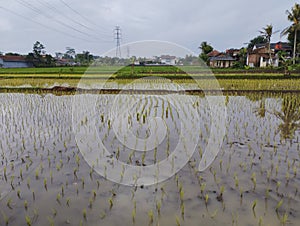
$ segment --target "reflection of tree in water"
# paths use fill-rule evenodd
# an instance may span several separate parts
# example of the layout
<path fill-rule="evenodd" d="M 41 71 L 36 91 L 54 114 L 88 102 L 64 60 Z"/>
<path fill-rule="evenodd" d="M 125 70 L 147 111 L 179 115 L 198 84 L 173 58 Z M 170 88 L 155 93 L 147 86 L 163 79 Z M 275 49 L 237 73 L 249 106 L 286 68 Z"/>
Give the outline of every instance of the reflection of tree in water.
<path fill-rule="evenodd" d="M 264 118 L 266 113 L 265 102 L 265 98 L 262 98 L 261 102 L 260 100 L 260 104 L 258 108 L 256 108 L 254 112 L 259 116 L 262 118 Z"/>
<path fill-rule="evenodd" d="M 297 96 L 298 95 L 285 95 L 283 98 L 282 106 L 282 110 L 281 112 L 277 111 L 274 112 L 275 116 L 282 121 L 278 128 L 281 134 L 281 138 L 282 140 L 289 139 L 293 139 L 294 137 L 295 132 L 300 126 L 299 121 L 300 123 L 300 101 Z"/>

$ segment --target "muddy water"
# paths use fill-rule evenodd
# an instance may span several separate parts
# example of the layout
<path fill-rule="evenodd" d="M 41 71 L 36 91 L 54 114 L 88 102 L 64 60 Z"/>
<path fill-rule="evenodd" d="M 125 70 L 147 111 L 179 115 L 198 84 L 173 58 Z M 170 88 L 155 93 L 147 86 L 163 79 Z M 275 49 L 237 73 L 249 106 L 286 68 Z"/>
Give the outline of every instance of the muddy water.
<path fill-rule="evenodd" d="M 300 132 L 298 125 L 300 117 L 298 96 L 294 94 L 276 95 L 271 94 L 243 96 L 230 96 L 226 98 L 227 113 L 226 134 L 221 150 L 212 165 L 204 172 L 198 172 L 197 167 L 207 144 L 210 128 L 210 115 L 206 99 L 202 97 L 192 96 L 192 106 L 182 102 L 183 113 L 192 117 L 191 111 L 195 108 L 201 118 L 197 125 L 200 137 L 194 154 L 190 160 L 178 173 L 162 183 L 146 187 L 135 187 L 125 186 L 112 182 L 97 174 L 85 160 L 77 145 L 72 125 L 72 96 L 65 96 L 22 94 L 0 94 L 0 147 L 1 154 L 0 171 L 0 225 L 26 225 L 26 218 L 34 225 L 189 225 L 265 225 L 300 224 L 300 196 L 298 190 L 300 186 L 299 140 Z M 118 157 L 121 161 L 136 165 L 142 164 L 149 165 L 165 158 L 172 152 L 178 142 L 180 127 L 190 124 L 180 121 L 176 110 L 179 106 L 170 104 L 159 96 L 145 96 L 132 108 L 131 127 L 134 134 L 142 138 L 148 137 L 147 120 L 150 116 L 162 117 L 168 127 L 166 138 L 158 145 L 156 159 L 152 150 L 143 157 L 143 152 L 134 152 L 117 140 L 109 122 L 109 116 L 105 111 L 117 96 L 112 95 L 97 96 L 98 100 L 96 109 L 99 114 L 96 121 L 97 135 L 111 152 L 112 158 L 116 158 L 119 149 Z"/>

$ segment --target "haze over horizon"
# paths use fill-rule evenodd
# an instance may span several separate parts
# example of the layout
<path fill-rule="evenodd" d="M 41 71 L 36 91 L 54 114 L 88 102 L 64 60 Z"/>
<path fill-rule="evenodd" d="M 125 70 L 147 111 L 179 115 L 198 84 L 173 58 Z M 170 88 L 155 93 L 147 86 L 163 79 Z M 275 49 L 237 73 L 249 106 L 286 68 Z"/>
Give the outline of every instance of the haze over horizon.
<path fill-rule="evenodd" d="M 287 20 L 286 10 L 290 10 L 297 1 L 292 0 L 282 1 L 267 0 L 263 1 L 254 0 L 250 1 L 232 0 L 222 2 L 215 0 L 207 1 L 191 0 L 187 2 L 176 0 L 172 2 L 153 0 L 148 1 L 126 0 L 116 0 L 112 1 L 106 0 L 88 0 L 84 1 L 74 0 L 13 0 L 9 1 L 0 0 L 0 31 L 1 35 L 0 52 L 14 52 L 25 54 L 32 51 L 34 41 L 40 41 L 46 48 L 46 53 L 65 52 L 67 47 L 74 48 L 77 53 L 87 50 L 96 55 L 100 55 L 116 46 L 113 29 L 118 25 L 122 30 L 122 39 L 121 44 L 145 40 L 159 40 L 176 43 L 185 47 L 198 54 L 200 51 L 198 47 L 202 41 L 206 41 L 219 51 L 223 51 L 229 48 L 239 48 L 245 46 L 247 42 L 257 36 L 262 28 L 268 24 L 272 24 L 275 31 L 282 30 L 291 23 Z M 286 37 L 280 38 L 280 32 L 272 36 L 272 42 L 280 41 L 286 41 Z"/>

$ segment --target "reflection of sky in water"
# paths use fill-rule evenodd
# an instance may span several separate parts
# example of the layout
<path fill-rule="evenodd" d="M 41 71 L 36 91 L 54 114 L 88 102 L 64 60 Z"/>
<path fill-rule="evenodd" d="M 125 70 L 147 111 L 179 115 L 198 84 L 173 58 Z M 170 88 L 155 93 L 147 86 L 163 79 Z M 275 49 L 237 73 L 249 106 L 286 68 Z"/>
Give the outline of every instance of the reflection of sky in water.
<path fill-rule="evenodd" d="M 276 192 L 276 181 L 282 181 L 278 193 L 283 196 L 284 201 L 281 209 L 280 216 L 286 211 L 291 212 L 288 220 L 296 225 L 300 222 L 299 207 L 299 193 L 294 193 L 300 185 L 299 176 L 299 140 L 300 134 L 298 126 L 292 134 L 292 139 L 282 140 L 282 123 L 292 122 L 286 117 L 279 118 L 277 112 L 290 117 L 297 124 L 297 110 L 299 106 L 296 102 L 292 109 L 282 98 L 274 97 L 266 97 L 262 98 L 239 96 L 229 96 L 227 104 L 227 131 L 222 150 L 213 164 L 212 169 L 200 174 L 206 184 L 206 189 L 210 197 L 209 211 L 219 210 L 214 219 L 210 218 L 211 212 L 202 220 L 207 223 L 232 223 L 231 209 L 235 209 L 240 216 L 238 221 L 242 224 L 252 222 L 259 219 L 253 217 L 251 206 L 254 200 L 258 200 L 256 214 L 265 213 L 264 222 L 279 223 L 274 209 L 281 198 Z M 73 183 L 81 183 L 73 179 L 73 169 L 76 168 L 75 157 L 78 152 L 72 130 L 72 96 L 9 94 L 0 94 L 0 136 L 1 158 L 0 171 L 3 172 L 5 162 L 10 163 L 13 159 L 15 168 L 7 167 L 7 177 L 15 176 L 14 182 L 17 190 L 21 186 L 24 199 L 32 200 L 32 192 L 26 186 L 26 177 L 31 178 L 32 187 L 35 191 L 37 197 L 45 197 L 45 199 L 39 198 L 35 201 L 35 207 L 39 209 L 41 217 L 37 221 L 40 225 L 49 223 L 43 214 L 51 215 L 53 207 L 62 210 L 64 216 L 58 214 L 56 221 L 60 224 L 64 224 L 66 215 L 79 222 L 82 217 L 82 210 L 74 207 L 69 208 L 57 204 L 55 199 L 66 179 L 69 180 L 69 187 L 65 189 L 66 194 L 70 188 L 73 192 L 66 195 L 72 197 L 71 201 L 79 206 L 83 203 L 88 204 L 89 193 L 93 188 L 94 182 L 89 181 L 88 177 L 89 167 L 82 162 L 80 170 L 87 173 L 80 175 L 86 177 L 86 192 L 76 194 L 76 190 L 72 190 Z M 178 175 L 184 186 L 186 199 L 185 204 L 185 211 L 190 217 L 184 220 L 190 225 L 196 225 L 201 219 L 198 213 L 207 214 L 203 200 L 197 197 L 200 196 L 198 178 L 189 167 L 185 167 Z M 112 214 L 103 219 L 103 224 L 126 222 L 129 226 L 132 221 L 131 217 L 132 203 L 130 189 L 124 188 L 117 191 L 117 195 Z M 170 224 L 175 222 L 173 217 L 178 209 L 178 191 L 175 183 L 172 179 L 163 184 L 167 194 L 163 200 L 162 223 Z M 203 98 L 192 96 L 195 105 L 189 107 L 196 107 L 202 121 L 200 125 L 202 135 L 196 151 L 191 161 L 199 162 L 199 149 L 204 150 L 209 128 L 209 116 L 206 108 L 207 104 Z M 137 220 L 140 225 L 148 224 L 147 211 L 155 205 L 153 196 L 154 192 L 150 190 L 138 190 L 135 197 L 137 204 L 138 211 L 144 211 L 142 215 L 137 216 Z M 94 225 L 99 224 L 99 210 L 106 211 L 107 201 L 110 196 L 111 184 L 105 180 L 101 181 L 102 191 L 107 192 L 96 197 L 101 204 L 94 203 L 98 213 L 89 215 L 89 224 Z M 0 176 L 0 207 L 8 213 L 6 205 L 7 198 L 12 197 L 16 204 L 18 200 L 9 183 L 5 182 L 3 176 Z M 226 208 L 223 213 L 221 203 L 216 201 L 214 192 L 219 189 L 212 176 L 213 171 L 217 172 L 217 180 L 226 186 L 224 197 Z M 52 170 L 56 176 L 53 185 L 49 183 L 47 196 L 44 195 L 43 178 L 49 176 L 48 162 L 47 157 L 49 151 L 52 163 Z M 153 104 L 142 102 L 138 110 L 143 106 L 151 114 L 162 115 L 162 102 L 159 98 L 157 103 L 153 100 Z M 168 116 L 167 125 L 173 129 L 169 131 L 170 145 L 170 152 L 176 140 L 176 114 L 173 119 Z M 234 181 L 234 173 L 238 174 L 240 185 L 245 192 L 242 205 L 240 202 L 239 189 L 235 188 Z M 106 145 L 118 145 L 105 126 L 101 133 L 107 136 Z M 35 179 L 35 170 L 42 163 L 45 169 L 40 181 Z M 147 127 L 140 123 L 136 123 L 135 132 L 140 131 L 141 137 L 146 134 Z M 263 200 L 268 186 L 271 190 L 267 211 Z M 257 182 L 257 190 L 253 192 L 251 178 L 252 172 L 256 172 Z M 110 103 L 115 95 L 102 95 L 103 106 Z M 21 158 L 27 159 L 29 156 L 33 163 L 27 172 Z M 24 224 L 24 217 L 14 216 L 15 225 Z M 59 173 L 55 168 L 61 158 L 64 163 L 63 169 Z M 22 212 L 24 208 L 22 201 L 21 205 L 15 205 L 14 210 Z M 24 182 L 18 176 L 20 167 L 23 167 Z M 256 112 L 263 106 L 266 110 L 262 117 Z M 130 153 L 125 152 L 119 157 L 125 161 Z M 299 97 L 295 93 L 293 99 L 285 98 L 291 102 Z M 166 148 L 166 139 L 161 145 L 162 150 Z M 146 163 L 150 163 L 152 155 L 148 155 Z M 290 178 L 288 186 L 286 185 L 287 172 Z M 220 159 L 223 161 L 222 170 L 219 170 Z M 229 161 L 231 158 L 231 163 L 228 173 L 226 173 Z M 268 182 L 267 177 L 273 167 L 273 171 Z M 68 154 L 71 158 L 70 163 L 66 163 Z M 158 159 L 165 158 L 164 154 L 159 154 Z M 294 177 L 294 166 L 298 174 Z M 279 170 L 276 176 L 275 171 L 278 165 Z M 118 219 L 113 217 L 118 212 Z M 55 163 L 54 155 L 58 156 Z M 288 195 L 292 201 L 288 202 Z M 78 198 L 81 203 L 75 202 Z M 130 210 L 126 211 L 128 205 Z"/>

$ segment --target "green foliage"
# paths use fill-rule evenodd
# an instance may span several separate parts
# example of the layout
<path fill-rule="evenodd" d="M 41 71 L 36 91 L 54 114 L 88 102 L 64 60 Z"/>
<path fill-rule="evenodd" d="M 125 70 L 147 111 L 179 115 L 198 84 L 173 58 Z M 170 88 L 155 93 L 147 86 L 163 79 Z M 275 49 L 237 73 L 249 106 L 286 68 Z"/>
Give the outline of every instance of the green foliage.
<path fill-rule="evenodd" d="M 201 49 L 201 52 L 199 56 L 201 60 L 202 59 L 204 62 L 208 63 L 208 60 L 209 58 L 207 54 L 211 52 L 212 50 L 213 52 L 213 47 L 210 45 L 205 41 L 203 41 L 200 46 L 199 48 Z"/>
<path fill-rule="evenodd" d="M 257 44 L 265 44 L 269 41 L 266 39 L 267 38 L 261 35 L 258 36 L 249 41 L 249 43 L 247 47 L 249 49 L 253 49 L 253 47 Z"/>
<path fill-rule="evenodd" d="M 292 24 L 286 28 L 281 32 L 281 36 L 283 36 L 288 35 L 288 39 L 293 43 L 293 63 L 294 65 L 296 61 L 296 57 L 297 43 L 299 40 L 299 34 L 298 36 L 300 29 L 300 4 L 296 3 L 295 4 L 290 11 L 288 10 L 286 11 L 287 17 L 287 18 Z"/>

